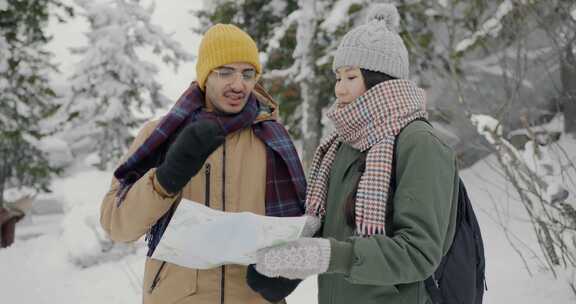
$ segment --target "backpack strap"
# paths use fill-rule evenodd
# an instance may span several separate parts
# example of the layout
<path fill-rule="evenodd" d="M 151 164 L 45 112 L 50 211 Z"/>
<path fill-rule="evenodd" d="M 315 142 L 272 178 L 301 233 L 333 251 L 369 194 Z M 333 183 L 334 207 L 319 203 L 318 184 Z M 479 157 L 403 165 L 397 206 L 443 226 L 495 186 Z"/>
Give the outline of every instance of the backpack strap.
<path fill-rule="evenodd" d="M 435 275 L 436 271 L 424 281 L 425 286 L 429 294 L 433 304 L 440 304 L 444 303 L 444 298 L 440 289 L 439 284 L 437 280 Z M 467 217 L 467 214 L 463 214 L 466 210 L 465 206 L 462 206 L 462 201 L 459 197 L 457 204 L 458 210 L 464 210 L 464 212 L 457 212 L 456 221 L 456 227 L 460 226 L 462 221 L 464 221 L 464 217 Z M 461 179 L 459 179 L 459 186 L 460 188 L 459 192 L 461 196 L 462 194 L 461 192 L 463 187 L 463 183 Z M 444 259 L 438 267 L 437 270 L 444 267 Z"/>
<path fill-rule="evenodd" d="M 392 161 L 392 168 L 389 186 L 389 191 L 387 200 L 386 204 L 385 221 L 385 232 L 386 236 L 391 237 L 392 235 L 392 227 L 393 217 L 394 203 L 393 205 L 394 196 L 397 185 L 396 174 L 395 174 L 397 159 L 397 145 L 398 139 L 403 130 L 409 125 L 415 121 L 422 121 L 432 126 L 430 122 L 424 118 L 420 117 L 413 120 L 407 124 L 403 127 L 395 138 L 393 150 Z"/>
<path fill-rule="evenodd" d="M 393 233 L 392 228 L 394 206 L 393 202 L 396 189 L 397 185 L 396 175 L 397 153 L 397 145 L 398 139 L 403 130 L 410 124 L 415 121 L 422 121 L 432 126 L 428 120 L 424 118 L 417 118 L 406 125 L 398 134 L 395 139 L 393 151 L 392 164 L 392 172 L 390 180 L 388 199 L 386 204 L 385 225 L 385 232 L 388 237 L 392 237 Z M 442 304 L 443 300 L 441 292 L 433 275 L 424 280 L 425 286 L 434 304 Z"/>

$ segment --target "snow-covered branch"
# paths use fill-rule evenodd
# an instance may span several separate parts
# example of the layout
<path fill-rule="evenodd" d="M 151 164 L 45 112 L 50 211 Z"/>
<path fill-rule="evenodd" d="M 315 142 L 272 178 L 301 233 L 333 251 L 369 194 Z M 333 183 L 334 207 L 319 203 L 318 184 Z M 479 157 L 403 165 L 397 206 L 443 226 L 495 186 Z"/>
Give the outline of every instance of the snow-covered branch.
<path fill-rule="evenodd" d="M 514 6 L 511 0 L 504 0 L 498 7 L 494 16 L 485 21 L 477 32 L 474 33 L 469 37 L 462 40 L 456 45 L 455 49 L 457 52 L 461 52 L 466 51 L 470 47 L 475 44 L 478 40 L 490 35 L 494 37 L 499 33 L 502 28 L 502 19 L 508 15 L 512 10 Z"/>

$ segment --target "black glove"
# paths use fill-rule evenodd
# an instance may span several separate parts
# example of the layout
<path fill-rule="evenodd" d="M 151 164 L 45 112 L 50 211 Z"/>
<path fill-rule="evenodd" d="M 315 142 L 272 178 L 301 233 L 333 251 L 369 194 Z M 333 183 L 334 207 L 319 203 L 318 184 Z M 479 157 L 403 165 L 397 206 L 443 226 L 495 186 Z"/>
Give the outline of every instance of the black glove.
<path fill-rule="evenodd" d="M 276 278 L 272 278 L 262 275 L 255 269 L 253 264 L 248 266 L 246 278 L 247 283 L 250 288 L 261 295 L 266 300 L 273 303 L 279 302 L 284 299 L 293 292 L 302 280 L 298 279 L 293 280 L 281 277 Z"/>
<path fill-rule="evenodd" d="M 177 193 L 186 185 L 191 178 L 197 174 L 210 154 L 216 150 L 225 141 L 225 135 L 223 129 L 214 121 L 206 120 L 203 120 L 190 124 L 183 129 L 169 148 L 166 155 L 164 162 L 157 167 L 156 176 L 157 180 L 164 189 L 170 193 Z"/>

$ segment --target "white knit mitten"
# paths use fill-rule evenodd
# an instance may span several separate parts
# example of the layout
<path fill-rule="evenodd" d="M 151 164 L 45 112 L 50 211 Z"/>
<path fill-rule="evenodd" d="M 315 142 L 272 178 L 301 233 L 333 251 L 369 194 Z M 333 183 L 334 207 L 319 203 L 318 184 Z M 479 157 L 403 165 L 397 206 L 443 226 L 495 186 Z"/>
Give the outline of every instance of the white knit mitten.
<path fill-rule="evenodd" d="M 306 219 L 305 225 L 302 231 L 301 236 L 302 237 L 310 237 L 314 236 L 321 226 L 321 221 L 318 217 L 309 215 L 303 215 Z"/>
<path fill-rule="evenodd" d="M 282 277 L 290 279 L 304 279 L 309 276 L 326 272 L 329 266 L 331 248 L 329 239 L 320 238 L 301 238 L 286 244 L 267 248 L 259 251 L 257 257 L 256 270 L 263 275 L 270 277 Z"/>

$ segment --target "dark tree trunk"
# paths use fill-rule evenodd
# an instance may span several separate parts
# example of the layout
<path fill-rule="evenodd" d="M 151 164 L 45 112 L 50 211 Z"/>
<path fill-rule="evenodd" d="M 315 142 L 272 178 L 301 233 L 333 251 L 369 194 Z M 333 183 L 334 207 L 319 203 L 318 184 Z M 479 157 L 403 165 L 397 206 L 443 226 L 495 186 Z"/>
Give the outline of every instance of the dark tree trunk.
<path fill-rule="evenodd" d="M 565 132 L 576 135 L 576 60 L 573 48 L 575 43 L 573 39 L 572 42 L 566 45 L 562 58 L 561 63 L 562 98 L 563 108 L 564 108 L 565 126 Z"/>

